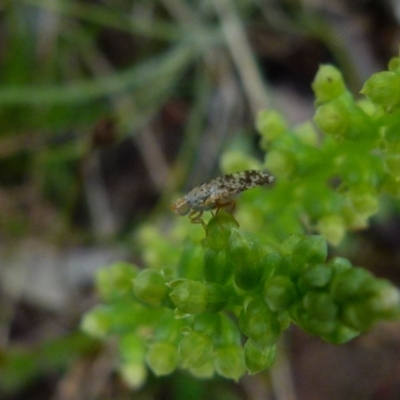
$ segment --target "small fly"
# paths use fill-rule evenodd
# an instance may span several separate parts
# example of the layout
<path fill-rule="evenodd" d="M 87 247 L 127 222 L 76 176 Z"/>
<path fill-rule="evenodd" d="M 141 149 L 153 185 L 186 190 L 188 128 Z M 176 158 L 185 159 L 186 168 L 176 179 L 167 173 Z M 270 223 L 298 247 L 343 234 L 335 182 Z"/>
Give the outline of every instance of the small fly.
<path fill-rule="evenodd" d="M 274 177 L 265 172 L 256 170 L 246 170 L 215 178 L 194 188 L 186 195 L 178 199 L 171 205 L 171 209 L 178 215 L 188 215 L 192 223 L 200 223 L 205 228 L 207 227 L 201 217 L 204 211 L 209 211 L 218 213 L 221 208 L 232 214 L 236 205 L 234 198 L 241 192 L 260 186 L 269 185 L 274 181 Z"/>

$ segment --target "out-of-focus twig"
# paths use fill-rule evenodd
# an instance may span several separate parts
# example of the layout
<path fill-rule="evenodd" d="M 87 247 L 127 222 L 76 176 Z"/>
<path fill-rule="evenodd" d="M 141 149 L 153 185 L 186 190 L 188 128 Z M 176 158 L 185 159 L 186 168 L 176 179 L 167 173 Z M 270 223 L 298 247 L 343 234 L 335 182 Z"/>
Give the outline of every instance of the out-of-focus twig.
<path fill-rule="evenodd" d="M 249 100 L 252 112 L 254 116 L 261 110 L 269 107 L 270 101 L 266 88 L 258 68 L 241 21 L 237 13 L 231 0 L 214 0 L 214 4 L 221 21 L 222 28 L 225 34 L 226 40 L 242 81 Z"/>

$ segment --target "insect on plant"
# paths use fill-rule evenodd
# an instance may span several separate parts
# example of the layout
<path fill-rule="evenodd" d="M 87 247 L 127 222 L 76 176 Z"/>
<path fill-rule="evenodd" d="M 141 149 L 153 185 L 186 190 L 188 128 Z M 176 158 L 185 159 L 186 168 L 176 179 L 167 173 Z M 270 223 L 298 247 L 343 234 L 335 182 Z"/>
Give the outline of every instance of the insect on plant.
<path fill-rule="evenodd" d="M 213 215 L 217 214 L 219 210 L 223 209 L 232 215 L 236 205 L 234 198 L 240 193 L 259 186 L 268 185 L 274 181 L 274 177 L 265 172 L 256 170 L 246 170 L 215 178 L 194 188 L 186 195 L 178 199 L 171 205 L 171 209 L 178 215 L 188 215 L 192 223 L 200 223 L 206 230 L 206 225 L 202 218 L 203 211 L 211 211 Z"/>

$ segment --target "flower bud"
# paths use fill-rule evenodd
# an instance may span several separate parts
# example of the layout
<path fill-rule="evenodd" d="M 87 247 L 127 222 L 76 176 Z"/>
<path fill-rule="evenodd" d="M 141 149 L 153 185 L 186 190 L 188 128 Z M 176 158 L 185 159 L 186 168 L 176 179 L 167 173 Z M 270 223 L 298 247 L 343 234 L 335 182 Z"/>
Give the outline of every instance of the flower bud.
<path fill-rule="evenodd" d="M 239 345 L 229 345 L 225 346 L 222 346 L 216 349 L 214 359 L 214 365 L 216 370 L 218 374 L 226 378 L 232 379 L 236 381 L 245 373 L 246 369 L 244 357 L 244 353 L 243 348 Z"/>
<path fill-rule="evenodd" d="M 99 270 L 96 276 L 96 287 L 102 299 L 107 302 L 127 297 L 132 298 L 132 279 L 137 275 L 138 271 L 137 267 L 127 262 L 120 261 Z"/>
<path fill-rule="evenodd" d="M 178 352 L 176 348 L 173 344 L 166 342 L 158 342 L 151 345 L 148 350 L 146 357 L 146 361 L 149 367 L 154 373 L 156 376 L 160 376 L 167 375 L 171 373 L 177 368 L 178 364 Z"/>
<path fill-rule="evenodd" d="M 263 272 L 263 266 L 260 261 L 263 255 L 261 243 L 250 235 L 236 229 L 233 229 L 229 241 L 232 258 L 236 264 L 233 272 L 235 284 L 236 284 L 238 288 L 245 290 L 252 290 L 260 283 Z"/>
<path fill-rule="evenodd" d="M 384 154 L 384 160 L 385 166 L 389 173 L 392 174 L 396 181 L 400 181 L 400 142 L 393 142 L 389 144 L 388 143 L 388 148 L 386 152 Z"/>
<path fill-rule="evenodd" d="M 338 311 L 338 307 L 329 293 L 312 291 L 308 291 L 305 295 L 302 300 L 303 305 L 305 310 L 314 318 L 320 321 L 326 321 L 333 320 L 337 317 Z"/>
<path fill-rule="evenodd" d="M 306 122 L 297 127 L 295 131 L 296 136 L 297 136 L 302 144 L 313 147 L 316 147 L 319 141 L 319 137 L 314 125 L 310 122 Z"/>
<path fill-rule="evenodd" d="M 351 205 L 356 212 L 366 218 L 374 214 L 378 209 L 378 200 L 377 196 L 376 191 L 373 186 L 367 185 L 363 185 L 359 184 L 361 185 L 352 186 L 348 192 L 347 197 Z"/>
<path fill-rule="evenodd" d="M 313 119 L 316 124 L 321 131 L 336 138 L 345 137 L 350 127 L 351 116 L 349 110 L 343 102 L 338 100 L 334 100 L 334 101 L 324 104 L 318 107 L 316 111 L 315 115 Z"/>
<path fill-rule="evenodd" d="M 345 93 L 346 89 L 343 79 L 342 75 L 338 69 L 331 65 L 321 65 L 316 75 L 312 84 L 312 88 L 315 94 L 316 99 L 317 103 L 324 103 L 332 100 Z"/>
<path fill-rule="evenodd" d="M 330 291 L 335 301 L 342 302 L 347 302 L 352 299 L 357 297 L 364 296 L 368 293 L 368 288 L 373 278 L 369 272 L 362 268 L 350 268 L 336 274 L 333 279 L 330 286 Z"/>
<path fill-rule="evenodd" d="M 163 276 L 157 271 L 149 269 L 140 272 L 136 277 L 133 282 L 133 291 L 138 300 L 139 300 L 146 304 L 153 306 L 158 306 L 167 294 L 168 289 L 165 281 Z"/>
<path fill-rule="evenodd" d="M 272 252 L 265 256 L 263 260 L 265 266 L 264 279 L 269 279 L 273 275 L 287 275 L 290 270 L 290 263 L 287 257 L 284 257 L 281 253 L 277 252 Z"/>
<path fill-rule="evenodd" d="M 347 342 L 358 336 L 360 333 L 360 331 L 351 328 L 343 324 L 339 323 L 338 323 L 333 330 L 327 333 L 322 334 L 321 337 L 328 342 L 335 344 L 342 344 Z"/>
<path fill-rule="evenodd" d="M 195 367 L 189 368 L 190 373 L 195 377 L 201 379 L 209 379 L 213 377 L 215 371 L 213 363 L 212 358 L 209 358 L 206 363 L 198 367 Z"/>
<path fill-rule="evenodd" d="M 287 129 L 287 125 L 283 118 L 278 112 L 274 111 L 260 111 L 257 116 L 256 121 L 256 129 L 260 134 L 262 139 L 260 145 L 261 149 L 266 150 L 269 148 L 269 143 L 273 141 L 284 134 Z"/>
<path fill-rule="evenodd" d="M 266 303 L 271 310 L 275 312 L 283 311 L 287 310 L 290 305 L 296 300 L 297 296 L 296 290 L 294 285 L 292 281 L 286 276 L 275 276 L 265 282 L 264 287 L 264 299 Z"/>
<path fill-rule="evenodd" d="M 297 167 L 297 163 L 295 155 L 291 152 L 282 150 L 278 150 L 272 149 L 274 150 L 269 151 L 265 161 L 265 169 L 272 171 L 272 173 L 278 177 L 290 177 Z"/>
<path fill-rule="evenodd" d="M 99 306 L 84 314 L 80 325 L 82 330 L 88 334 L 94 337 L 100 338 L 104 338 L 110 332 L 112 325 L 112 316 L 107 312 L 107 308 L 103 306 Z"/>
<path fill-rule="evenodd" d="M 388 193 L 388 194 L 396 199 L 400 199 L 400 179 L 395 179 L 397 178 L 392 174 L 387 173 L 383 178 L 381 186 L 381 190 L 384 192 Z M 399 163 L 398 167 L 399 167 L 398 171 L 399 177 L 400 178 L 400 153 L 399 155 Z"/>
<path fill-rule="evenodd" d="M 342 317 L 344 323 L 354 329 L 364 331 L 368 329 L 378 321 L 384 319 L 389 320 L 398 319 L 400 315 L 400 295 L 399 291 L 386 281 L 372 278 L 366 285 L 365 291 L 367 292 L 364 298 L 357 298 L 345 304 L 343 308 Z"/>
<path fill-rule="evenodd" d="M 221 315 L 214 313 L 202 313 L 194 316 L 193 323 L 193 330 L 201 333 L 207 336 L 213 336 L 214 332 L 218 330 L 221 319 Z"/>
<path fill-rule="evenodd" d="M 329 265 L 323 264 L 316 264 L 312 265 L 303 271 L 299 277 L 298 285 L 304 292 L 310 289 L 321 288 L 326 287 L 330 281 L 333 273 L 332 269 Z"/>
<path fill-rule="evenodd" d="M 121 358 L 125 361 L 129 361 L 138 363 L 144 361 L 145 357 L 145 345 L 142 338 L 139 337 L 136 332 L 125 334 L 121 337 L 119 343 L 119 353 L 121 354 Z"/>
<path fill-rule="evenodd" d="M 234 264 L 229 251 L 225 250 L 214 250 L 209 248 L 205 250 L 204 259 L 204 277 L 207 282 L 219 283 L 219 284 L 225 285 L 233 274 Z"/>
<path fill-rule="evenodd" d="M 220 169 L 226 174 L 235 173 L 233 172 L 248 170 L 257 170 L 261 169 L 261 165 L 260 161 L 250 156 L 244 152 L 240 149 L 236 150 L 228 150 L 223 153 L 220 159 Z"/>
<path fill-rule="evenodd" d="M 292 261 L 291 272 L 292 276 L 298 276 L 302 270 L 311 264 L 323 263 L 327 256 L 327 245 L 326 241 L 323 236 L 317 235 L 310 235 L 302 238 L 294 247 L 291 256 Z"/>
<path fill-rule="evenodd" d="M 146 381 L 147 375 L 148 375 L 146 366 L 142 363 L 133 361 L 127 361 L 129 362 L 124 362 L 119 366 L 119 371 L 124 382 L 128 385 L 130 389 L 135 390 L 139 389 Z"/>
<path fill-rule="evenodd" d="M 400 101 L 400 76 L 393 72 L 388 71 L 384 71 L 373 74 L 365 83 L 360 93 L 364 94 L 366 96 L 374 102 L 386 108 L 391 108 L 398 105 Z"/>
<path fill-rule="evenodd" d="M 204 246 L 207 248 L 218 251 L 219 250 L 226 250 L 228 247 L 229 240 L 231 233 L 231 228 L 237 228 L 237 223 L 232 215 L 224 211 L 220 211 L 217 215 L 213 216 L 207 225 L 206 233 L 206 237 L 204 241 Z"/>
<path fill-rule="evenodd" d="M 207 303 L 207 307 L 206 311 L 213 313 L 223 310 L 226 305 L 228 301 L 228 294 L 225 288 L 219 284 L 213 283 L 206 283 L 207 293 L 206 297 Z"/>
<path fill-rule="evenodd" d="M 399 73 L 400 71 L 400 57 L 394 57 L 389 61 L 388 66 L 388 70 L 392 72 Z"/>
<path fill-rule="evenodd" d="M 182 367 L 185 368 L 192 368 L 199 367 L 206 363 L 212 356 L 213 352 L 213 345 L 210 337 L 198 332 L 191 331 L 180 341 L 178 349 Z"/>
<path fill-rule="evenodd" d="M 250 374 L 255 374 L 268 368 L 274 363 L 276 355 L 276 346 L 274 345 L 266 347 L 259 347 L 253 340 L 249 339 L 245 342 L 244 350 L 245 360 L 247 368 Z"/>
<path fill-rule="evenodd" d="M 280 335 L 281 330 L 281 326 L 276 314 L 271 311 L 261 299 L 253 299 L 239 315 L 239 325 L 244 334 L 250 338 L 261 347 L 269 346 L 275 344 Z"/>
<path fill-rule="evenodd" d="M 298 234 L 293 234 L 289 236 L 281 243 L 281 249 L 282 253 L 286 255 L 291 254 L 296 245 L 304 238 L 304 235 Z"/>
<path fill-rule="evenodd" d="M 200 282 L 181 279 L 176 281 L 170 282 L 169 286 L 173 289 L 170 294 L 171 299 L 177 309 L 184 313 L 190 314 L 194 314 L 204 312 L 207 307 L 207 289 L 206 285 Z"/>
<path fill-rule="evenodd" d="M 317 226 L 318 230 L 321 234 L 331 245 L 336 246 L 340 244 L 344 237 L 346 232 L 345 224 L 343 219 L 340 215 L 334 214 L 329 214 L 331 215 L 326 215 L 322 217 L 318 220 Z"/>

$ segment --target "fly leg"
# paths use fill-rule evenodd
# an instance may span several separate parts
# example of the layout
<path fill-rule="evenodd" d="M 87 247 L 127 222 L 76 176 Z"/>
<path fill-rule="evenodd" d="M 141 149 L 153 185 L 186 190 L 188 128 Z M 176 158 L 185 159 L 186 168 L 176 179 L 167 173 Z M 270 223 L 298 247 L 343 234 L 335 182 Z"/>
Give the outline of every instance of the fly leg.
<path fill-rule="evenodd" d="M 194 210 L 190 212 L 188 216 L 191 222 L 191 223 L 195 224 L 200 223 L 206 231 L 206 225 L 204 221 L 201 217 L 202 217 L 203 211 L 200 211 Z"/>
<path fill-rule="evenodd" d="M 219 214 L 217 213 L 222 209 L 223 209 L 232 216 L 233 219 L 239 228 L 239 224 L 235 218 L 234 219 L 233 213 L 236 207 L 236 201 L 231 199 L 225 202 L 217 201 L 215 205 L 216 210 L 215 214 Z"/>

